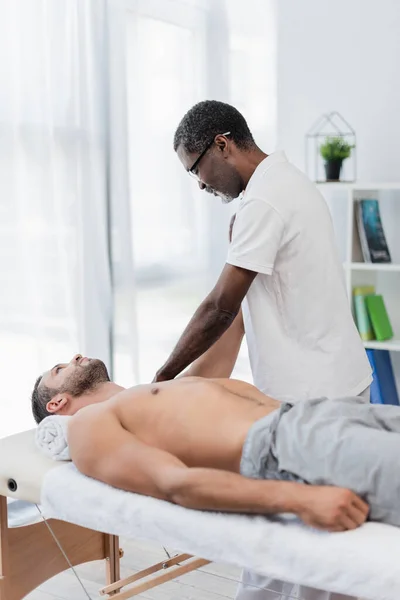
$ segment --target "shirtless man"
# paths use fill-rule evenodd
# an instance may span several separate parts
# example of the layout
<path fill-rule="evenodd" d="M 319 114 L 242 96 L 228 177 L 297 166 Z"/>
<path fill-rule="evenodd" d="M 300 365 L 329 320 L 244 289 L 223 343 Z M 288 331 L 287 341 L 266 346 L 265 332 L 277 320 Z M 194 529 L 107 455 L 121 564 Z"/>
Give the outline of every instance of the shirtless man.
<path fill-rule="evenodd" d="M 223 378 L 206 379 L 192 376 L 199 365 L 177 380 L 125 389 L 110 381 L 105 365 L 99 360 L 76 355 L 69 363 L 57 365 L 37 380 L 32 397 L 32 407 L 37 422 L 51 414 L 74 415 L 69 424 L 68 440 L 72 459 L 82 473 L 119 488 L 167 500 L 189 508 L 265 514 L 294 513 L 309 525 L 331 531 L 352 529 L 362 524 L 367 518 L 400 526 L 400 481 L 397 464 L 400 448 L 400 434 L 400 408 L 391 406 L 373 406 L 355 398 L 334 400 L 320 399 L 295 405 L 279 403 L 245 382 Z"/>

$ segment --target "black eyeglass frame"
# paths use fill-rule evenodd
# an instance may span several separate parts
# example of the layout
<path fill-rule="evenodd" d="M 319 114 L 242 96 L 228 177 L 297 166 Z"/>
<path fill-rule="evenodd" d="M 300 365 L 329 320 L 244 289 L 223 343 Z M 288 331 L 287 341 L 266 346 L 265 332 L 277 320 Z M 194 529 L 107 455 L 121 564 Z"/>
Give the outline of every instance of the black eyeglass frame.
<path fill-rule="evenodd" d="M 197 158 L 192 165 L 188 170 L 188 173 L 196 178 L 197 178 L 197 176 L 194 172 L 194 171 L 199 164 L 201 160 L 209 149 L 210 149 L 214 142 L 217 135 L 221 135 L 225 136 L 230 135 L 231 131 L 229 131 L 222 134 L 218 134 L 209 142 L 201 153 Z"/>

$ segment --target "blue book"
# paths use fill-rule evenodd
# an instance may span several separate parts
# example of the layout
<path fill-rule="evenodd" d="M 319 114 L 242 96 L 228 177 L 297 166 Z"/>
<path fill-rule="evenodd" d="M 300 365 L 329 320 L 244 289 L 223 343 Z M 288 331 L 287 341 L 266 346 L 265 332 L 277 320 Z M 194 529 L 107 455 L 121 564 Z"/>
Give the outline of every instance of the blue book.
<path fill-rule="evenodd" d="M 375 263 L 391 263 L 391 256 L 388 247 L 384 231 L 380 214 L 379 203 L 377 199 L 362 199 L 357 204 L 357 218 L 361 245 L 365 261 Z"/>
<path fill-rule="evenodd" d="M 373 381 L 370 388 L 371 402 L 373 404 L 387 404 L 400 406 L 399 399 L 395 380 L 389 351 L 383 350 L 367 349 L 367 354 L 373 373 Z"/>

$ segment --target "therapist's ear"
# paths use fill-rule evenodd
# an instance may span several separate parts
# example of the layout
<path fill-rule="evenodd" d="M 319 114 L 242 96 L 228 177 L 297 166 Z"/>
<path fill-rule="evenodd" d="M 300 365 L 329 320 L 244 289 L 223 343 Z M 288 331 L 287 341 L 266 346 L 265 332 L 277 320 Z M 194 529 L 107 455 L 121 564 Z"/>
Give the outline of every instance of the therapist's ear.
<path fill-rule="evenodd" d="M 69 402 L 69 398 L 68 394 L 62 394 L 60 393 L 55 396 L 47 403 L 46 408 L 49 413 L 55 414 L 61 412 L 65 408 L 66 408 Z"/>
<path fill-rule="evenodd" d="M 216 146 L 224 155 L 228 155 L 230 151 L 230 146 L 227 137 L 222 135 L 217 135 L 214 141 Z"/>

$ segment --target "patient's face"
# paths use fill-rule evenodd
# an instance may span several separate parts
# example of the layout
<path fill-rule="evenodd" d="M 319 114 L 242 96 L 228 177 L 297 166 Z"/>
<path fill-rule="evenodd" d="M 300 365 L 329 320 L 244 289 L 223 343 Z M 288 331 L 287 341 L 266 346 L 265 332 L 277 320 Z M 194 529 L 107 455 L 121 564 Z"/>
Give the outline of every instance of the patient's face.
<path fill-rule="evenodd" d="M 99 359 L 92 359 L 84 357 L 81 355 L 75 355 L 70 362 L 56 365 L 42 377 L 42 383 L 50 388 L 56 389 L 58 393 L 68 393 L 74 397 L 78 397 L 93 390 L 98 384 L 110 381 L 109 375 L 105 364 Z"/>

